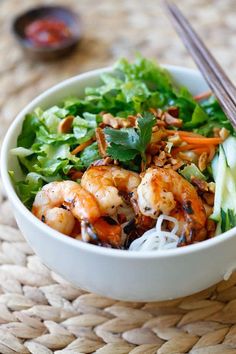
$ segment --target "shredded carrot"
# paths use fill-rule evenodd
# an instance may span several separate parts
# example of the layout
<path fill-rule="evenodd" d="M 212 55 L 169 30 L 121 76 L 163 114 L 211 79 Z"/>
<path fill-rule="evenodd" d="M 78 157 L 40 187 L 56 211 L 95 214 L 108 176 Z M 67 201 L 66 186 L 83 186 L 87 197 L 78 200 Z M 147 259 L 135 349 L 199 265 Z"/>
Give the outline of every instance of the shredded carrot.
<path fill-rule="evenodd" d="M 77 146 L 71 153 L 72 155 L 76 155 L 78 153 L 82 151 L 88 146 L 92 144 L 93 140 L 94 139 L 89 139 L 89 140 Z"/>
<path fill-rule="evenodd" d="M 209 98 L 212 94 L 212 92 L 210 91 L 206 91 L 208 92 L 204 92 L 200 94 L 194 96 L 194 99 L 197 101 L 201 101 L 201 100 Z"/>
<path fill-rule="evenodd" d="M 106 157 L 107 142 L 106 141 L 104 131 L 99 126 L 97 129 L 96 127 L 95 134 L 98 145 L 98 147 L 100 154 L 103 158 Z"/>
<path fill-rule="evenodd" d="M 195 137 L 181 136 L 182 140 L 186 142 L 191 144 L 204 145 L 217 145 L 221 143 L 222 143 L 223 139 L 219 138 L 213 138 L 199 137 Z"/>
<path fill-rule="evenodd" d="M 176 147 L 173 147 L 172 152 L 174 156 L 185 151 L 191 151 L 199 155 L 205 152 L 208 154 L 208 162 L 210 162 L 213 158 L 215 154 L 215 145 L 216 145 L 220 144 L 223 140 L 223 139 L 216 137 L 218 138 L 207 138 L 203 136 L 195 137 L 197 136 L 189 136 L 182 134 L 181 135 L 181 139 L 187 144 Z"/>
<path fill-rule="evenodd" d="M 191 150 L 197 154 L 203 154 L 201 153 L 205 152 L 209 153 L 209 147 L 207 146 L 200 146 Z"/>
<path fill-rule="evenodd" d="M 176 134 L 180 136 L 181 137 L 185 136 L 194 137 L 203 137 L 203 136 L 196 133 L 191 132 L 187 131 L 175 130 L 166 130 L 164 131 L 168 134 L 166 135 L 174 135 Z"/>

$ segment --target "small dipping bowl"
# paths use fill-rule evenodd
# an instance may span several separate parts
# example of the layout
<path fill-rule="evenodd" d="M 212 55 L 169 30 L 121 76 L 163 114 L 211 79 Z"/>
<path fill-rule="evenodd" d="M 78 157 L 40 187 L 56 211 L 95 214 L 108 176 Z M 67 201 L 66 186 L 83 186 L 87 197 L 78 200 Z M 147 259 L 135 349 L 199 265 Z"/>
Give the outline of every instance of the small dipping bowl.
<path fill-rule="evenodd" d="M 77 14 L 68 8 L 60 6 L 39 6 L 31 9 L 18 16 L 14 19 L 12 28 L 15 36 L 21 46 L 27 54 L 36 59 L 51 60 L 63 56 L 69 53 L 75 48 L 81 37 L 81 22 Z M 69 33 L 68 37 L 61 40 L 56 43 L 39 44 L 37 41 L 31 39 L 27 34 L 27 29 L 36 21 L 40 21 L 44 20 L 57 23 L 64 24 Z"/>

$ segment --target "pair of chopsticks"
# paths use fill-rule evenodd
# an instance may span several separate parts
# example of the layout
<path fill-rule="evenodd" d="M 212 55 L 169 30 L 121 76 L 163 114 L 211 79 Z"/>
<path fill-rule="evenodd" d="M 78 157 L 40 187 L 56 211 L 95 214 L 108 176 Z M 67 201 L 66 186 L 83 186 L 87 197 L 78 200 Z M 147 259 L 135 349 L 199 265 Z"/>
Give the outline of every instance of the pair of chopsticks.
<path fill-rule="evenodd" d="M 166 0 L 164 3 L 170 15 L 174 25 L 185 46 L 192 56 L 196 64 L 208 83 L 219 102 L 222 108 L 235 129 L 236 127 L 236 88 L 212 55 L 192 27 L 188 21 L 177 7 L 176 5 Z"/>

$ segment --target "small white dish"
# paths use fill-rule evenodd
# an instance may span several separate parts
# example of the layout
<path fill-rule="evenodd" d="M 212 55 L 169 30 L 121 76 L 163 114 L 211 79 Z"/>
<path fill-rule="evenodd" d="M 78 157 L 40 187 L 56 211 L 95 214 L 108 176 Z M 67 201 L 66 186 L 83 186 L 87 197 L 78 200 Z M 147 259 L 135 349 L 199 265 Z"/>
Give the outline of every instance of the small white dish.
<path fill-rule="evenodd" d="M 77 286 L 90 291 L 109 297 L 129 301 L 145 301 L 166 300 L 188 295 L 206 288 L 223 279 L 224 275 L 229 276 L 231 271 L 236 267 L 236 228 L 212 239 L 196 244 L 177 249 L 143 252 L 108 249 L 85 243 L 66 236 L 50 228 L 34 216 L 23 204 L 18 197 L 8 173 L 9 169 L 14 171 L 18 179 L 22 174 L 16 157 L 10 155 L 10 150 L 16 147 L 16 140 L 21 130 L 22 123 L 26 114 L 38 106 L 46 108 L 58 103 L 64 98 L 73 95 L 83 96 L 85 86 L 98 85 L 100 74 L 113 70 L 109 68 L 92 71 L 69 79 L 51 88 L 32 101 L 25 109 L 21 111 L 12 124 L 7 133 L 2 146 L 1 159 L 1 170 L 4 186 L 11 202 L 13 211 L 20 229 L 33 249 L 46 265 Z M 193 94 L 198 94 L 209 89 L 199 72 L 189 69 L 171 66 L 166 66 L 177 83 L 188 87 Z"/>

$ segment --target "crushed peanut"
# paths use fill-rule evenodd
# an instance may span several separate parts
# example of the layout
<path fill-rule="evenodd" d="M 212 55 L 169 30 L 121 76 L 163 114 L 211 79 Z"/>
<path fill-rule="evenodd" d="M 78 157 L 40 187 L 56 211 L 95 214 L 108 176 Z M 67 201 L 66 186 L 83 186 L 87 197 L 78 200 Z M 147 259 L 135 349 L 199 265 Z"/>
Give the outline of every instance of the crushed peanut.
<path fill-rule="evenodd" d="M 61 120 L 58 126 L 58 132 L 63 134 L 68 133 L 71 131 L 72 126 L 74 118 L 75 117 L 71 115 Z"/>
<path fill-rule="evenodd" d="M 163 111 L 161 109 L 157 108 L 158 109 L 152 108 L 149 109 L 149 110 L 156 118 L 161 119 L 162 119 L 163 113 Z"/>
<path fill-rule="evenodd" d="M 103 119 L 103 123 L 106 125 L 110 126 L 115 129 L 124 128 L 130 127 L 135 125 L 136 119 L 134 116 L 129 116 L 128 118 L 114 117 L 112 114 L 108 113 L 104 113 L 102 117 Z"/>
<path fill-rule="evenodd" d="M 226 129 L 224 128 L 225 127 L 221 128 L 219 132 L 219 136 L 224 140 L 229 136 L 230 132 Z"/>
<path fill-rule="evenodd" d="M 146 151 L 152 155 L 153 156 L 157 154 L 159 152 L 161 148 L 159 144 L 157 143 L 153 143 L 149 144 Z"/>
<path fill-rule="evenodd" d="M 159 130 L 159 128 L 156 124 L 154 127 L 153 125 L 152 132 L 155 132 Z"/>
<path fill-rule="evenodd" d="M 174 146 L 178 146 L 183 142 L 179 135 L 178 134 L 174 134 L 174 135 L 168 137 L 168 141 L 172 143 L 173 143 Z"/>
<path fill-rule="evenodd" d="M 206 169 L 208 161 L 208 156 L 207 152 L 203 152 L 200 156 L 198 160 L 198 166 L 200 170 L 200 171 L 204 171 Z"/>
<path fill-rule="evenodd" d="M 215 183 L 213 182 L 209 182 L 208 184 L 208 188 L 211 193 L 215 193 Z"/>
<path fill-rule="evenodd" d="M 165 163 L 165 161 L 161 159 L 157 156 L 154 156 L 153 160 L 154 164 L 155 165 L 159 167 L 163 167 Z"/>
<path fill-rule="evenodd" d="M 213 208 L 206 203 L 203 203 L 204 208 L 206 213 L 207 218 L 208 217 L 212 214 L 213 210 Z"/>
<path fill-rule="evenodd" d="M 178 162 L 172 165 L 172 169 L 176 171 L 177 170 L 183 166 L 184 164 L 184 162 L 180 160 Z"/>
<path fill-rule="evenodd" d="M 163 160 L 166 159 L 167 156 L 165 151 L 161 151 L 159 155 L 159 158 Z"/>
<path fill-rule="evenodd" d="M 170 162 L 173 166 L 174 165 L 178 162 L 178 160 L 174 158 L 170 158 Z"/>
<path fill-rule="evenodd" d="M 167 137 L 167 134 L 164 129 L 159 128 L 159 129 L 152 132 L 151 141 L 151 143 L 154 143 L 162 141 L 163 139 Z"/>
<path fill-rule="evenodd" d="M 219 137 L 223 139 L 224 140 L 229 136 L 230 132 L 225 128 L 224 127 L 222 128 L 214 127 L 216 128 L 213 128 L 214 137 Z"/>
<path fill-rule="evenodd" d="M 163 167 L 167 161 L 167 156 L 165 151 L 161 151 L 159 155 L 158 156 L 154 156 L 153 161 L 155 165 L 159 167 Z"/>
<path fill-rule="evenodd" d="M 172 115 L 167 112 L 165 112 L 165 122 L 169 125 L 176 127 L 181 127 L 183 122 L 182 119 L 176 118 L 172 116 Z"/>
<path fill-rule="evenodd" d="M 118 129 L 119 127 L 119 123 L 117 119 L 112 115 L 109 113 L 105 113 L 107 114 L 104 114 L 102 118 L 103 118 L 103 123 L 110 126 L 115 129 Z"/>

